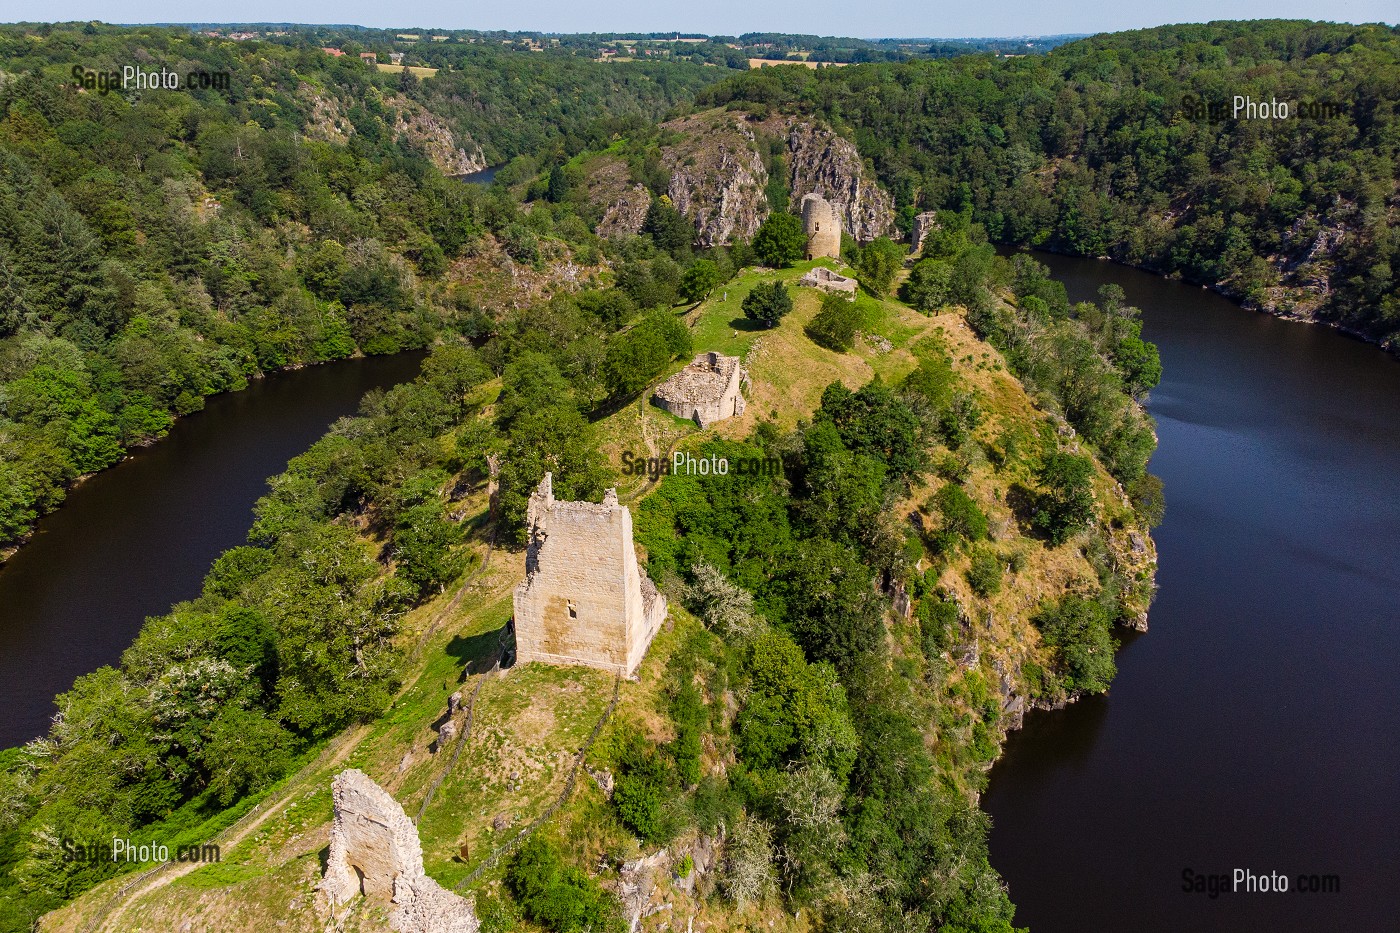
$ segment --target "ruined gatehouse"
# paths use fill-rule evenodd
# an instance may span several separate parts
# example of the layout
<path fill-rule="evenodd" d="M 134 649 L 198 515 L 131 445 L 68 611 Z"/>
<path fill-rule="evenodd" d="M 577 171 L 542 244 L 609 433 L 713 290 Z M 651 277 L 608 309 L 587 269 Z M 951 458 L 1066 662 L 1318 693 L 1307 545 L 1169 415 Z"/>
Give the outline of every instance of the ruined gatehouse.
<path fill-rule="evenodd" d="M 348 769 L 335 776 L 331 785 L 334 813 L 326 871 L 319 888 L 335 908 L 359 896 L 391 903 L 390 926 L 401 933 L 478 933 L 480 927 L 472 902 L 445 889 L 424 872 L 418 830 L 395 799 L 359 769 Z"/>
<path fill-rule="evenodd" d="M 839 258 L 841 249 L 842 220 L 836 206 L 817 193 L 809 193 L 801 199 L 801 213 L 804 229 L 807 239 L 806 258 L 811 259 L 823 257 Z"/>
<path fill-rule="evenodd" d="M 552 474 L 547 474 L 530 499 L 527 512 L 528 538 L 525 579 L 514 591 L 514 622 L 519 662 L 539 661 L 552 664 L 591 666 L 629 677 L 635 672 L 666 615 L 666 599 L 639 567 L 634 548 L 630 510 L 618 502 L 615 489 L 608 490 L 601 504 L 555 500 L 552 489 Z"/>
<path fill-rule="evenodd" d="M 656 405 L 676 416 L 694 420 L 702 429 L 717 421 L 742 414 L 746 408 L 741 386 L 747 377 L 738 357 L 725 356 L 713 351 L 696 355 L 695 360 L 660 386 L 652 398 Z"/>

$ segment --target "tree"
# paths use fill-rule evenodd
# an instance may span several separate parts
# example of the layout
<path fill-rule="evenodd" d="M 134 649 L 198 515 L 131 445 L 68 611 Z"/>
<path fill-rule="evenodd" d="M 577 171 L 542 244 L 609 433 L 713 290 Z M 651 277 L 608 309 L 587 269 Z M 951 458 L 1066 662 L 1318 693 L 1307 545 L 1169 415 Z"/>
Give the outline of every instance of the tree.
<path fill-rule="evenodd" d="M 716 263 L 708 259 L 698 259 L 688 268 L 682 276 L 680 287 L 680 293 L 687 301 L 698 302 L 704 299 L 720 282 L 720 273 Z"/>
<path fill-rule="evenodd" d="M 786 286 L 782 281 L 774 279 L 770 282 L 756 284 L 742 302 L 742 309 L 746 317 L 767 327 L 773 327 L 792 309 L 793 303 Z"/>
<path fill-rule="evenodd" d="M 753 239 L 753 250 L 761 263 L 772 268 L 784 268 L 802 259 L 805 253 L 807 240 L 801 222 L 797 217 L 784 213 L 773 213 L 768 216 L 760 226 Z"/>
<path fill-rule="evenodd" d="M 860 249 L 856 257 L 855 268 L 860 284 L 875 297 L 883 297 L 888 291 L 898 271 L 902 266 L 905 254 L 904 248 L 885 237 L 879 237 Z"/>
<path fill-rule="evenodd" d="M 835 352 L 847 352 L 854 344 L 854 338 L 861 322 L 861 315 L 856 302 L 835 293 L 828 293 L 823 296 L 821 309 L 805 329 L 805 333 L 816 343 Z"/>
<path fill-rule="evenodd" d="M 922 259 L 914 265 L 908 278 L 901 287 L 900 297 L 916 309 L 928 313 L 939 309 L 948 304 L 951 299 L 953 267 L 949 262 L 938 259 Z"/>
<path fill-rule="evenodd" d="M 1060 452 L 1048 455 L 1037 473 L 1037 479 L 1044 491 L 1037 497 L 1031 525 L 1047 536 L 1053 544 L 1060 544 L 1093 521 L 1095 515 L 1092 482 L 1094 474 L 1093 463 L 1086 457 Z"/>
<path fill-rule="evenodd" d="M 689 253 L 695 238 L 695 227 L 672 204 L 668 196 L 663 195 L 651 202 L 641 228 L 643 233 L 651 236 L 657 247 L 676 257 L 682 257 Z"/>
<path fill-rule="evenodd" d="M 1139 336 L 1131 335 L 1120 340 L 1114 352 L 1114 360 L 1123 377 L 1125 387 L 1137 399 L 1141 400 L 1143 396 L 1160 382 L 1162 371 L 1159 352 L 1156 345 L 1142 340 Z"/>
<path fill-rule="evenodd" d="M 1111 633 L 1109 614 L 1101 604 L 1075 596 L 1067 596 L 1056 605 L 1044 609 L 1032 619 L 1042 633 L 1045 643 L 1054 649 L 1063 687 L 1071 693 L 1100 693 L 1107 689 L 1116 672 L 1114 654 L 1116 643 Z"/>

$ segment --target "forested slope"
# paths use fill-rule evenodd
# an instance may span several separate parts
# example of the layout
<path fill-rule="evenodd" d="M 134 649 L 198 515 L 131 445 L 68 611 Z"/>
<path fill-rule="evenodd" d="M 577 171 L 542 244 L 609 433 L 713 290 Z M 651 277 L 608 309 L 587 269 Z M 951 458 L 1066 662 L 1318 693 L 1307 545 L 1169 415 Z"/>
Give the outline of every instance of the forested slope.
<path fill-rule="evenodd" d="M 824 70 L 774 69 L 738 76 L 702 94 L 702 104 L 736 102 L 817 112 L 851 133 L 895 194 L 906 226 L 918 210 L 970 209 L 995 239 L 1115 259 L 1217 286 L 1252 305 L 1287 315 L 1332 322 L 1385 343 L 1400 336 L 1400 245 L 1397 167 L 1400 163 L 1400 34 L 1392 27 L 1261 21 L 1163 27 L 1073 41 L 1046 54 L 1009 60 L 974 57 Z M 1233 96 L 1292 102 L 1289 119 L 1234 119 Z"/>
<path fill-rule="evenodd" d="M 608 108 L 649 116 L 689 85 L 668 90 L 641 70 L 543 62 L 528 56 L 478 50 L 470 75 L 495 74 L 465 102 L 445 74 L 439 92 L 348 57 L 334 58 L 294 37 L 284 43 L 219 41 L 176 29 L 48 26 L 0 28 L 0 300 L 0 551 L 22 538 L 37 516 L 55 507 L 74 478 L 116 463 L 126 449 L 162 437 L 173 417 L 202 408 L 203 399 L 272 369 L 423 346 L 437 333 L 471 317 L 469 302 L 442 278 L 451 263 L 495 250 L 493 234 L 505 231 L 516 258 L 537 265 L 561 254 L 537 245 L 554 228 L 543 212 L 532 230 L 521 225 L 516 201 L 446 179 L 438 167 L 481 157 L 467 128 L 451 130 L 420 101 L 435 102 L 481 133 L 493 153 L 513 154 L 602 118 Z M 111 93 L 76 86 L 72 68 L 104 77 L 126 65 L 228 76 L 228 88 Z M 581 70 L 567 120 L 546 120 L 539 101 L 558 92 L 571 68 Z"/>

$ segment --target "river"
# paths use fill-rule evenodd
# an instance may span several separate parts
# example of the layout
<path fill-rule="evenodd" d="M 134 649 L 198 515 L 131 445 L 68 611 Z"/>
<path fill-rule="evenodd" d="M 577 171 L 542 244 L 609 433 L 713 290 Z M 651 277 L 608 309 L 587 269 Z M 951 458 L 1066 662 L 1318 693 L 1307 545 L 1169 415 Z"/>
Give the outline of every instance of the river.
<path fill-rule="evenodd" d="M 1144 335 L 1160 346 L 1165 376 L 1149 402 L 1161 439 L 1150 468 L 1166 481 L 1167 517 L 1157 532 L 1159 591 L 1145 635 L 1126 638 L 1112 691 L 1062 711 L 1031 714 L 994 768 L 983 804 L 994 820 L 990 853 L 1018 907 L 1016 923 L 1037 933 L 1400 930 L 1400 703 L 1396 699 L 1400 636 L 1400 364 L 1379 350 L 1324 328 L 1289 323 L 1240 308 L 1211 292 L 1102 261 L 1040 255 L 1074 300 L 1092 298 L 1102 283 L 1118 283 L 1143 313 Z M 1183 872 L 1205 875 L 1278 872 L 1289 876 L 1289 893 L 1185 893 Z M 1301 893 L 1297 875 L 1337 875 L 1341 893 Z"/>
<path fill-rule="evenodd" d="M 34 536 L 0 571 L 0 748 L 18 745 L 44 732 L 55 709 L 52 699 L 81 675 L 117 661 L 148 616 L 165 613 L 174 602 L 197 596 L 209 565 L 223 550 L 243 543 L 252 520 L 251 507 L 265 490 L 267 478 L 282 471 L 290 458 L 306 450 L 339 417 L 354 413 L 364 392 L 413 379 L 424 356 L 419 352 L 308 367 L 253 381 L 247 390 L 209 398 L 205 410 L 177 421 L 166 439 L 75 487 L 59 510 L 41 520 Z"/>

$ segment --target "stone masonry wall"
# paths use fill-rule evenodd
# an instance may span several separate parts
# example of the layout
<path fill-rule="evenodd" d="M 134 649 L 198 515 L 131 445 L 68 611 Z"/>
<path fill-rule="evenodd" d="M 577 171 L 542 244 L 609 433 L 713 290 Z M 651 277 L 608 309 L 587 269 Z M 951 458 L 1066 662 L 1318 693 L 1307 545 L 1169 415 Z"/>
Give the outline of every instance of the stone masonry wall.
<path fill-rule="evenodd" d="M 526 580 L 516 588 L 514 602 L 518 661 L 592 666 L 630 677 L 665 615 L 665 599 L 650 585 L 644 594 L 643 577 L 634 552 L 630 511 L 618 503 L 615 490 L 609 490 L 602 504 L 554 500 L 551 474 L 547 475 L 531 498 L 527 513 L 529 532 Z"/>
<path fill-rule="evenodd" d="M 659 386 L 653 399 L 658 406 L 678 417 L 695 420 L 702 429 L 717 421 L 743 414 L 746 406 L 742 393 L 742 383 L 746 377 L 739 358 L 710 351 L 696 356 L 694 360 L 678 373 Z"/>

